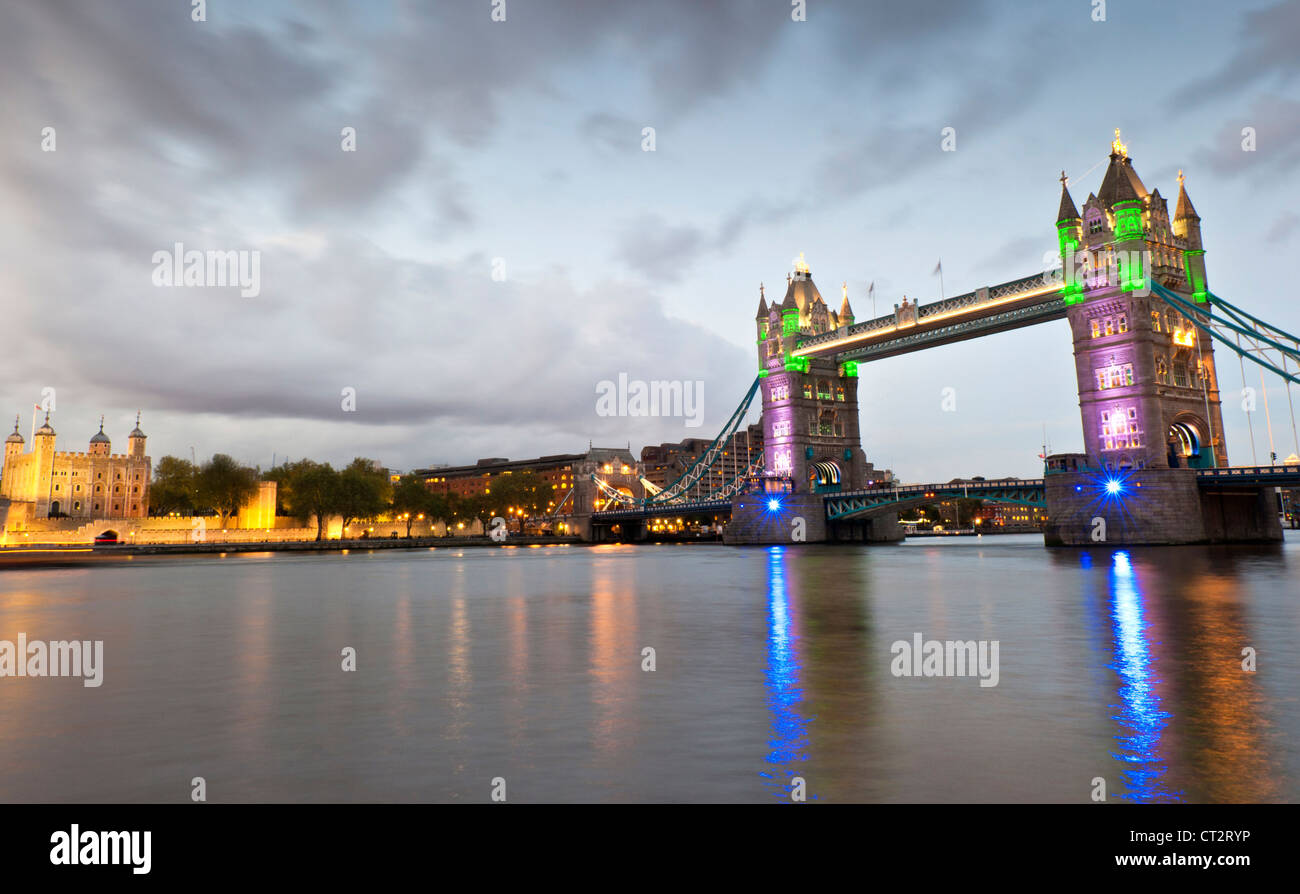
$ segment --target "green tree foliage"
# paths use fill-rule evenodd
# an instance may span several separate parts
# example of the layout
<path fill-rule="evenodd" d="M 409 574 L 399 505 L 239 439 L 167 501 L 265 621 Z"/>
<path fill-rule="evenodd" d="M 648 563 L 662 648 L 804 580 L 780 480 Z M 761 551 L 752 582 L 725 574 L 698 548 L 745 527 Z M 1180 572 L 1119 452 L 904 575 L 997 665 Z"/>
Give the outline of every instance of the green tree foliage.
<path fill-rule="evenodd" d="M 327 517 L 336 511 L 339 473 L 328 463 L 318 463 L 307 458 L 280 468 L 288 469 L 285 479 L 287 494 L 286 506 L 290 514 L 306 525 L 314 517 L 317 527 L 316 541 L 322 540 Z"/>
<path fill-rule="evenodd" d="M 240 464 L 230 456 L 223 454 L 216 454 L 198 470 L 195 480 L 196 502 L 198 506 L 214 510 L 220 517 L 223 525 L 228 518 L 237 514 L 239 508 L 253 496 L 257 489 L 258 473 L 254 469 Z"/>
<path fill-rule="evenodd" d="M 198 469 L 192 462 L 172 456 L 163 456 L 156 465 L 149 496 L 150 514 L 163 515 L 171 514 L 192 515 L 196 510 L 196 497 Z"/>
<path fill-rule="evenodd" d="M 428 514 L 431 521 L 434 517 L 432 511 L 434 504 L 434 495 L 429 492 L 422 479 L 413 475 L 404 475 L 393 489 L 392 496 L 392 512 L 395 519 L 406 522 L 406 536 L 410 538 L 412 526 L 420 514 Z"/>
<path fill-rule="evenodd" d="M 391 501 L 391 487 L 383 469 L 376 469 L 372 460 L 359 457 L 338 473 L 336 487 L 335 512 L 342 516 L 342 524 L 345 532 L 352 522 L 364 522 L 375 518 L 389 506 Z"/>
<path fill-rule="evenodd" d="M 547 511 L 555 496 L 555 487 L 535 472 L 527 471 L 519 473 L 499 476 L 493 482 L 492 495 L 505 516 L 518 522 L 521 531 L 523 527 L 523 518 L 539 515 Z M 522 517 L 519 510 L 523 511 Z"/>

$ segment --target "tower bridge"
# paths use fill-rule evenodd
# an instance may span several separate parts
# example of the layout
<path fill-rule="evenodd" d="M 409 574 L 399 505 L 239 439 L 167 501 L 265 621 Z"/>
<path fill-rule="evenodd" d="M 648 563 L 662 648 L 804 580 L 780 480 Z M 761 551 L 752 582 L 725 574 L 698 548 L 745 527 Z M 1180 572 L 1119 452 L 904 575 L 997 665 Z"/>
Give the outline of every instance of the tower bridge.
<path fill-rule="evenodd" d="M 1282 378 L 1287 386 L 1300 382 L 1300 340 L 1209 291 L 1199 218 L 1179 173 L 1177 205 L 1171 218 L 1167 200 L 1140 179 L 1117 130 L 1102 185 L 1078 210 L 1063 172 L 1056 226 L 1061 267 L 921 305 L 904 300 L 890 314 L 858 322 L 844 290 L 838 311 L 824 301 L 801 254 L 781 299 L 769 303 L 763 286 L 755 319 L 759 374 L 712 446 L 676 483 L 639 496 L 592 478 L 607 500 L 585 529 L 596 539 L 629 531 L 648 518 L 691 511 L 729 514 L 724 538 L 731 543 L 901 539 L 898 512 L 923 501 L 961 496 L 1047 507 L 1050 519 L 1044 538 L 1050 546 L 1093 543 L 1145 544 L 1281 540 L 1273 488 L 1300 485 L 1300 465 L 1231 467 L 1221 413 L 1216 344 Z M 1047 457 L 1042 479 L 881 487 L 861 445 L 856 385 L 865 363 L 1055 320 L 1067 321 L 1075 360 L 1084 451 Z M 742 474 L 703 490 L 727 442 L 757 396 L 761 400 L 764 455 Z"/>

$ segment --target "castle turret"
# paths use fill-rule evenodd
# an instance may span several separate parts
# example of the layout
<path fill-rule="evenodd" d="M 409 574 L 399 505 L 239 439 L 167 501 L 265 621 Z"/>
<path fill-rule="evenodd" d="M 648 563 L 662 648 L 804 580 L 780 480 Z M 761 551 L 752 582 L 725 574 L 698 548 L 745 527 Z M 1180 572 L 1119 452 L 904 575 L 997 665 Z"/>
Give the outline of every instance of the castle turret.
<path fill-rule="evenodd" d="M 25 440 L 19 432 L 20 419 L 16 415 L 13 432 L 5 439 L 5 459 L 9 458 L 13 454 L 21 453 L 25 444 Z"/>
<path fill-rule="evenodd" d="M 6 438 L 4 446 L 4 465 L 0 467 L 0 497 L 9 497 L 10 481 L 14 473 L 14 463 L 22 453 L 25 445 L 25 441 L 19 432 L 19 417 L 15 417 L 14 431 Z"/>
<path fill-rule="evenodd" d="M 128 455 L 135 459 L 141 459 L 145 458 L 145 454 L 146 436 L 140 428 L 140 413 L 138 410 L 137 415 L 136 426 L 130 433 L 128 437 Z"/>
<path fill-rule="evenodd" d="M 103 416 L 101 416 L 99 431 L 90 439 L 88 452 L 90 455 L 103 456 L 108 456 L 111 452 L 111 443 L 110 438 L 103 432 Z"/>

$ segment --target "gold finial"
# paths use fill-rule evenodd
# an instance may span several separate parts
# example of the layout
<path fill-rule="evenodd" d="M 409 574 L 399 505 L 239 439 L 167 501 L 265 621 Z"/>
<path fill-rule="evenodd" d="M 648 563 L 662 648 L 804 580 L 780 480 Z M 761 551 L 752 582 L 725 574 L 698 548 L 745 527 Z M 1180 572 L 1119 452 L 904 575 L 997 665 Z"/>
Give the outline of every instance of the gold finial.
<path fill-rule="evenodd" d="M 1177 180 L 1181 188 L 1183 185 L 1185 178 L 1182 169 L 1180 169 L 1177 176 Z"/>
<path fill-rule="evenodd" d="M 760 296 L 765 299 L 765 288 L 764 284 L 760 281 Z"/>
<path fill-rule="evenodd" d="M 847 283 L 845 280 L 842 284 L 842 295 L 845 300 L 847 300 Z"/>
<path fill-rule="evenodd" d="M 1063 186 L 1063 188 L 1067 186 L 1068 180 L 1065 170 L 1062 170 L 1060 180 Z"/>
<path fill-rule="evenodd" d="M 101 420 L 99 429 L 101 433 L 103 432 L 104 422 L 104 415 L 101 415 Z"/>
<path fill-rule="evenodd" d="M 1121 131 L 1119 127 L 1114 130 L 1115 138 L 1112 143 L 1112 149 L 1113 153 L 1126 158 L 1128 157 L 1127 146 L 1121 140 Z"/>
<path fill-rule="evenodd" d="M 804 257 L 804 253 L 801 251 L 798 258 L 794 262 L 794 268 L 796 273 L 803 274 L 809 274 L 809 267 Z"/>

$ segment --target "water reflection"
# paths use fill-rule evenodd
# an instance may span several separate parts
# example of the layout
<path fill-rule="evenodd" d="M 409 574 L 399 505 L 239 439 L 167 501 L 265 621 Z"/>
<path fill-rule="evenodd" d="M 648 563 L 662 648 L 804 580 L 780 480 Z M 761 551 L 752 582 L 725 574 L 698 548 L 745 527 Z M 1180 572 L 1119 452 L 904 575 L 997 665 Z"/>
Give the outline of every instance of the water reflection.
<path fill-rule="evenodd" d="M 767 760 L 773 771 L 761 773 L 784 801 L 789 799 L 790 779 L 799 774 L 798 765 L 807 759 L 809 717 L 805 717 L 799 709 L 803 702 L 801 646 L 796 593 L 793 601 L 787 584 L 786 549 L 781 546 L 771 546 L 767 558 L 767 660 L 765 678 L 771 721 L 770 749 Z"/>
<path fill-rule="evenodd" d="M 1118 722 L 1119 750 L 1113 755 L 1126 765 L 1121 774 L 1127 788 L 1116 797 L 1139 802 L 1182 800 L 1182 792 L 1170 792 L 1165 779 L 1169 766 L 1162 749 L 1161 737 L 1172 714 L 1161 709 L 1160 683 L 1149 641 L 1149 624 L 1145 617 L 1143 600 L 1129 554 L 1123 550 L 1113 553 L 1110 574 L 1110 595 L 1114 653 L 1110 667 L 1121 677 L 1118 692 L 1120 704 L 1111 706 L 1119 712 L 1111 716 Z"/>

